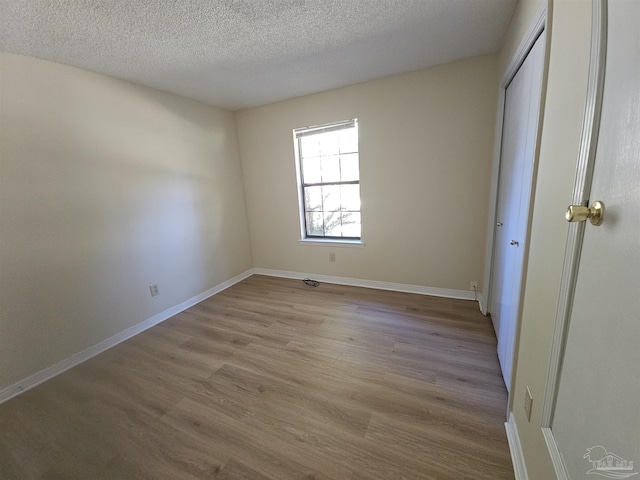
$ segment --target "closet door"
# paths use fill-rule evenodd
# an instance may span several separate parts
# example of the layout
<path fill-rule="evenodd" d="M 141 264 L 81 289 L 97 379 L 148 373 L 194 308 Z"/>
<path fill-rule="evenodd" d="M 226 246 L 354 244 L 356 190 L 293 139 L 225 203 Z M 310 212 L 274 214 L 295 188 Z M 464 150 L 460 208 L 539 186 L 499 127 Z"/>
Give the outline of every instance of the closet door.
<path fill-rule="evenodd" d="M 544 37 L 540 36 L 509 84 L 506 88 L 497 205 L 492 272 L 492 289 L 490 312 L 498 340 L 498 354 L 506 387 L 510 390 L 510 384 L 516 335 L 523 269 L 525 246 L 527 239 L 530 199 L 532 186 L 535 148 L 538 125 L 544 54 Z"/>

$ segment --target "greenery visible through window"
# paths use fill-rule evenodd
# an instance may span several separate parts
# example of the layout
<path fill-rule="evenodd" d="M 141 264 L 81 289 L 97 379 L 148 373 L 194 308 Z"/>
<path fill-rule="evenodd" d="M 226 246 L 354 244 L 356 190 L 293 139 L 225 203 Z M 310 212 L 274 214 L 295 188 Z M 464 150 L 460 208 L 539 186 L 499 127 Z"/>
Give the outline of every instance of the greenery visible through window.
<path fill-rule="evenodd" d="M 359 160 L 358 145 L 358 130 L 357 119 L 318 127 L 303 128 L 294 130 L 299 180 L 301 217 L 304 238 L 360 239 L 361 233 Z"/>

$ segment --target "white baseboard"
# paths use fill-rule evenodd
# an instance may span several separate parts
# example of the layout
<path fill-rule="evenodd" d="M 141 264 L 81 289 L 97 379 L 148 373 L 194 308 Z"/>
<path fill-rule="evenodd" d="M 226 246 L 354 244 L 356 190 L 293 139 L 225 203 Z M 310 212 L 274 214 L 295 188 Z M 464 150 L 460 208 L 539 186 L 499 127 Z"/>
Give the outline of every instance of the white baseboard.
<path fill-rule="evenodd" d="M 5 388 L 0 391 L 0 404 L 52 378 L 77 365 L 128 339 L 156 325 L 206 299 L 222 291 L 254 274 L 254 269 L 251 269 L 191 298 L 117 334 L 101 342 L 38 372 Z"/>
<path fill-rule="evenodd" d="M 303 273 L 259 268 L 254 268 L 255 274 L 270 276 L 295 279 L 300 279 L 311 278 L 318 281 L 328 283 L 394 291 L 458 299 L 471 300 L 475 300 L 473 291 L 456 290 L 405 284 L 394 283 L 370 280 L 356 279 L 346 277 L 342 277 Z"/>
<path fill-rule="evenodd" d="M 509 415 L 509 420 L 505 423 L 505 427 L 512 461 L 516 480 L 528 480 L 528 476 L 524 459 L 524 456 L 518 433 L 514 415 L 511 411 Z"/>
<path fill-rule="evenodd" d="M 480 310 L 483 315 L 487 316 L 488 314 L 488 307 L 485 302 L 484 299 L 484 294 L 482 293 L 478 293 L 478 301 Z"/>
<path fill-rule="evenodd" d="M 474 298 L 474 292 L 377 281 L 323 275 L 309 274 L 260 268 L 254 268 L 247 271 L 150 318 L 63 360 L 7 387 L 0 391 L 0 404 L 44 382 L 126 340 L 158 324 L 215 294 L 220 292 L 254 274 L 295 279 L 312 278 L 321 282 L 426 295 L 458 299 L 482 301 L 482 295 L 478 293 L 478 298 Z"/>

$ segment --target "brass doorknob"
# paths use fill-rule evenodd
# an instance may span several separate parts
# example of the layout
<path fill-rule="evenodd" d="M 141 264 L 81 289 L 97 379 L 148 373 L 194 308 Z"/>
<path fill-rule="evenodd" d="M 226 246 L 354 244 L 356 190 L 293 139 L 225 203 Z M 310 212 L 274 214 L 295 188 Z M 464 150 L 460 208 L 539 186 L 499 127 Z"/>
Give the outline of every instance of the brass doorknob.
<path fill-rule="evenodd" d="M 590 208 L 582 205 L 572 205 L 568 207 L 566 212 L 565 217 L 568 222 L 581 222 L 589 219 L 590 223 L 595 226 L 600 225 L 603 219 L 604 209 L 604 204 L 600 201 L 595 201 Z"/>

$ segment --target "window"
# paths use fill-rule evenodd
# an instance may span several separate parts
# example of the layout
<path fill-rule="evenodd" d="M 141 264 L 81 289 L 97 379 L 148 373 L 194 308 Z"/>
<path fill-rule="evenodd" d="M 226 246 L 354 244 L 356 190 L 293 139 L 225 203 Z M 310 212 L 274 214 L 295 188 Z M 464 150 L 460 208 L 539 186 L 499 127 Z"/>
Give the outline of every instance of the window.
<path fill-rule="evenodd" d="M 305 238 L 359 240 L 361 236 L 360 191 L 358 142 L 358 130 L 357 119 L 316 127 L 303 128 L 294 130 L 294 134 L 298 176 L 302 236 Z"/>

